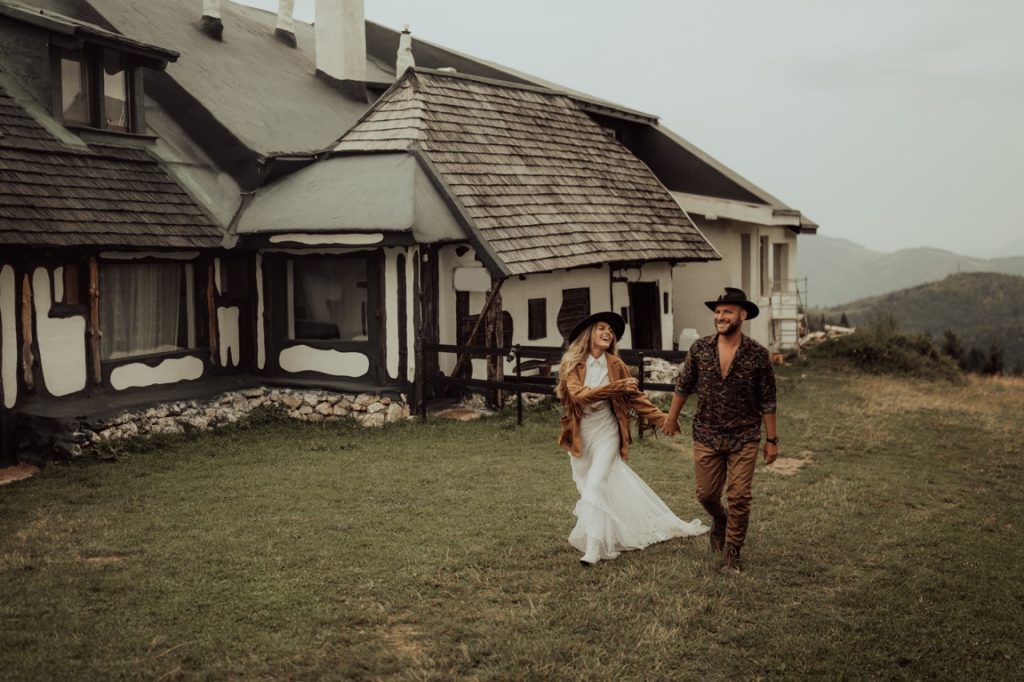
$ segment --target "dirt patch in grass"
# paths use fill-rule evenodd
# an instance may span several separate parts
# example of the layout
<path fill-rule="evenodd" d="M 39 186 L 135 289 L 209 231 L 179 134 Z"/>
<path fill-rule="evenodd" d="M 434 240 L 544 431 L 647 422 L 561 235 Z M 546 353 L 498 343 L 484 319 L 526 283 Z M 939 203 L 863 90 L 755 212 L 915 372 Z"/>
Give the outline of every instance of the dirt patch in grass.
<path fill-rule="evenodd" d="M 26 479 L 39 472 L 39 468 L 28 464 L 19 464 L 13 466 L 0 468 L 0 486 L 9 484 L 18 481 Z"/>
<path fill-rule="evenodd" d="M 804 453 L 801 453 L 801 458 L 791 457 L 780 457 L 771 465 L 766 467 L 766 470 L 775 474 L 787 476 L 793 476 L 805 466 L 811 463 L 812 459 L 808 456 L 803 458 Z"/>

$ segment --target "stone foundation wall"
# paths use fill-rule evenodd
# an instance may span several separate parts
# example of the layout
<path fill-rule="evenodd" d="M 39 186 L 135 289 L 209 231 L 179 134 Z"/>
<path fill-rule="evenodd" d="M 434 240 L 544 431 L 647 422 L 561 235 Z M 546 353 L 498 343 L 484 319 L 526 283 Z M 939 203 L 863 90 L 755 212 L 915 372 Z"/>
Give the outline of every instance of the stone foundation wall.
<path fill-rule="evenodd" d="M 410 419 L 410 409 L 403 395 L 399 400 L 372 394 L 351 394 L 321 390 L 271 389 L 259 387 L 222 394 L 208 400 L 184 400 L 135 411 L 127 411 L 105 419 L 87 418 L 79 420 L 41 420 L 37 418 L 20 424 L 19 450 L 22 460 L 31 462 L 74 458 L 101 443 L 148 435 L 205 431 L 236 422 L 257 408 L 276 407 L 289 417 L 313 423 L 349 420 L 366 427 L 377 427 Z"/>

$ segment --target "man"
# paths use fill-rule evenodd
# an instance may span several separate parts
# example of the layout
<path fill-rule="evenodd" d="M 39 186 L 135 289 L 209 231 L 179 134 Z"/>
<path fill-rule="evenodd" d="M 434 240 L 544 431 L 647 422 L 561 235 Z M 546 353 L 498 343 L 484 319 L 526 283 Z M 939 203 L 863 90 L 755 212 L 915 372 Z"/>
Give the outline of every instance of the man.
<path fill-rule="evenodd" d="M 778 456 L 775 379 L 768 350 L 742 333 L 743 321 L 757 317 L 760 309 L 739 289 L 727 287 L 718 299 L 704 303 L 715 315 L 716 334 L 694 341 L 676 383 L 675 393 L 662 431 L 671 435 L 679 432 L 678 417 L 690 394 L 697 393 L 698 403 L 693 425 L 695 474 L 698 501 L 712 515 L 713 525 L 709 536 L 713 552 L 725 552 L 721 570 L 736 573 L 741 572 L 740 552 L 746 536 L 752 496 L 752 479 L 760 443 L 762 421 L 766 435 L 764 462 L 771 465 Z M 720 499 L 725 486 L 729 511 L 723 508 Z"/>

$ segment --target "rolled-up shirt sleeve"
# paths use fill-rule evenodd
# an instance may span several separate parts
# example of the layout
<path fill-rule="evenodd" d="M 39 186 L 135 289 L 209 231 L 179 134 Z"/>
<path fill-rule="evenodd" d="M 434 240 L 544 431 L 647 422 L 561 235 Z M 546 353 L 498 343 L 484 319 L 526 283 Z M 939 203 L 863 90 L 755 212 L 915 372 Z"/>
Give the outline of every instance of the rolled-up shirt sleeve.
<path fill-rule="evenodd" d="M 686 396 L 693 394 L 696 390 L 698 377 L 696 361 L 694 359 L 694 354 L 692 350 L 687 355 L 675 383 L 675 395 Z"/>
<path fill-rule="evenodd" d="M 759 407 L 762 415 L 769 414 L 775 414 L 777 410 L 776 383 L 773 366 L 769 356 L 766 352 L 763 357 L 763 365 L 759 373 L 758 390 L 757 397 L 759 401 Z"/>

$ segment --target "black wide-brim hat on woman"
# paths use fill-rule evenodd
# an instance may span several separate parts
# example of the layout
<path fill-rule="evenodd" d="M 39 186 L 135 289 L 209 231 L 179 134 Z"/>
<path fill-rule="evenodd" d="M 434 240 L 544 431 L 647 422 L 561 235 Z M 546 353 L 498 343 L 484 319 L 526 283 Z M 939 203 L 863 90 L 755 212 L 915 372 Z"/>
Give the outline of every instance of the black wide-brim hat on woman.
<path fill-rule="evenodd" d="M 612 329 L 617 341 L 621 338 L 625 330 L 625 320 L 619 315 L 610 311 L 594 313 L 580 322 L 574 327 L 569 335 L 568 340 L 570 344 L 584 331 L 591 326 L 602 321 L 608 324 Z"/>
<path fill-rule="evenodd" d="M 714 301 L 706 301 L 705 304 L 713 313 L 718 305 L 725 304 L 737 305 L 745 309 L 748 314 L 746 319 L 750 320 L 756 318 L 759 314 L 759 307 L 753 302 L 748 300 L 744 291 L 731 287 L 725 287 L 723 293 Z"/>

